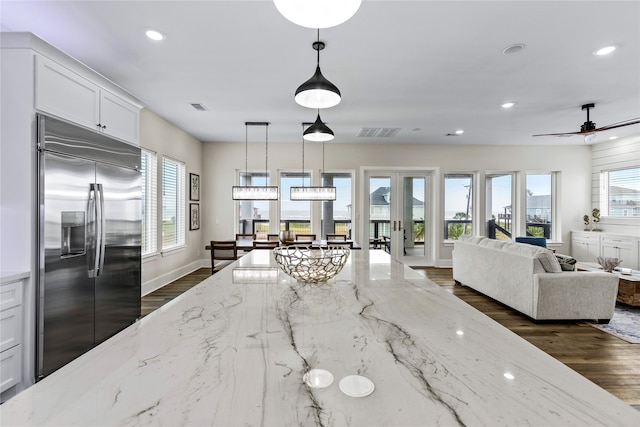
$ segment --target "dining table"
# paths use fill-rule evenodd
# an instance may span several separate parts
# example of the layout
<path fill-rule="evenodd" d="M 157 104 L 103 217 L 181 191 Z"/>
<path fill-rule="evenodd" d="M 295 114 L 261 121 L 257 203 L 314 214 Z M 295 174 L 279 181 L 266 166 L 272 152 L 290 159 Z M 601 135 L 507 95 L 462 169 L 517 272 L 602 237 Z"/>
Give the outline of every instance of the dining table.
<path fill-rule="evenodd" d="M 350 251 L 346 264 L 334 278 L 314 284 L 295 281 L 280 269 L 271 250 L 254 250 L 1 405 L 2 427 L 15 426 L 348 426 L 352 427 L 401 426 L 639 426 L 640 412 L 408 267 L 379 250 Z"/>

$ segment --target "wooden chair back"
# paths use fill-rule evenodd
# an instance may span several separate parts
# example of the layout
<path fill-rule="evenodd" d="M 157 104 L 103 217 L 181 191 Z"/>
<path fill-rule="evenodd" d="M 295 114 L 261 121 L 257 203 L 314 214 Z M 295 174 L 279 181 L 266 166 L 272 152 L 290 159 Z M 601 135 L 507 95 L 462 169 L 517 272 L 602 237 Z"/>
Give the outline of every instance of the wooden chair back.
<path fill-rule="evenodd" d="M 347 240 L 347 236 L 343 234 L 328 234 L 327 233 L 326 238 L 328 241 L 345 241 Z"/>
<path fill-rule="evenodd" d="M 232 261 L 237 259 L 237 248 L 235 239 L 230 241 L 210 241 L 210 247 L 212 271 L 212 274 L 219 269 L 221 265 L 225 265 Z M 215 261 L 223 261 L 221 263 Z"/>
<path fill-rule="evenodd" d="M 316 240 L 316 235 L 314 234 L 296 234 L 296 241 L 311 241 Z"/>
<path fill-rule="evenodd" d="M 256 239 L 256 235 L 255 233 L 253 234 L 236 234 L 236 240 L 254 240 Z"/>
<path fill-rule="evenodd" d="M 269 240 L 271 241 L 254 241 L 253 244 L 253 248 L 256 249 L 270 249 L 275 248 L 279 246 L 279 241 Z"/>
<path fill-rule="evenodd" d="M 279 241 L 279 234 L 267 234 L 267 240 L 271 241 L 276 240 L 274 241 Z"/>

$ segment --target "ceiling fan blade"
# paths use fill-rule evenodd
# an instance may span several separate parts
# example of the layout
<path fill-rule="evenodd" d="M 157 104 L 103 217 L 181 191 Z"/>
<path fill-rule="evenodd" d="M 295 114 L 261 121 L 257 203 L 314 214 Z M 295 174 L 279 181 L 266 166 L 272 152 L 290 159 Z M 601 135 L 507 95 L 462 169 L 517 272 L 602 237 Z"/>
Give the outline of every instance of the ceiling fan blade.
<path fill-rule="evenodd" d="M 632 119 L 612 124 L 601 127 L 594 130 L 594 132 L 604 131 L 630 125 L 632 125 L 640 123 L 640 118 L 634 118 L 636 119 Z"/>
<path fill-rule="evenodd" d="M 538 134 L 532 135 L 533 137 L 542 136 L 570 136 L 579 135 L 583 133 L 584 132 L 566 132 L 564 133 L 556 133 L 542 134 Z"/>

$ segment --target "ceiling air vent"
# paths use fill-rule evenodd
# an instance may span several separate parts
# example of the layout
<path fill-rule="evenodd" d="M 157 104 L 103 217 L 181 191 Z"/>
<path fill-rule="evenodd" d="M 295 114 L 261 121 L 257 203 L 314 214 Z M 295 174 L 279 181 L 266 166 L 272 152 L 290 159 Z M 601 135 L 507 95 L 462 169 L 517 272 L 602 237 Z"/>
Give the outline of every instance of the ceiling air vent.
<path fill-rule="evenodd" d="M 390 137 L 395 136 L 400 129 L 401 128 L 382 128 L 378 134 L 375 136 L 380 137 Z"/>
<path fill-rule="evenodd" d="M 199 111 L 207 111 L 207 108 L 203 105 L 199 103 L 191 103 L 190 105 L 195 109 Z"/>
<path fill-rule="evenodd" d="M 391 137 L 397 134 L 400 128 L 362 128 L 357 132 L 357 137 Z"/>

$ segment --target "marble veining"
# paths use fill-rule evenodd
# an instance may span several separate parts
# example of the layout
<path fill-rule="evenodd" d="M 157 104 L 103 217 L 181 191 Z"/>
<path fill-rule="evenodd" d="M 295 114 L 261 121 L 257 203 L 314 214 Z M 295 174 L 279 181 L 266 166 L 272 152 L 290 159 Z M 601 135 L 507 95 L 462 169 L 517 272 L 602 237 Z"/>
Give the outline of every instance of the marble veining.
<path fill-rule="evenodd" d="M 274 274 L 270 250 L 256 250 L 0 406 L 1 425 L 128 426 L 154 425 L 183 426 L 577 426 L 600 425 L 639 426 L 640 413 L 479 312 L 380 251 L 353 251 L 346 266 L 333 280 L 317 284 L 300 284 L 281 272 Z M 376 390 L 364 399 L 347 396 L 338 389 L 339 379 L 356 373 L 372 379 Z M 329 370 L 336 380 L 328 388 L 312 388 L 303 381 L 304 373 L 313 368 Z"/>

